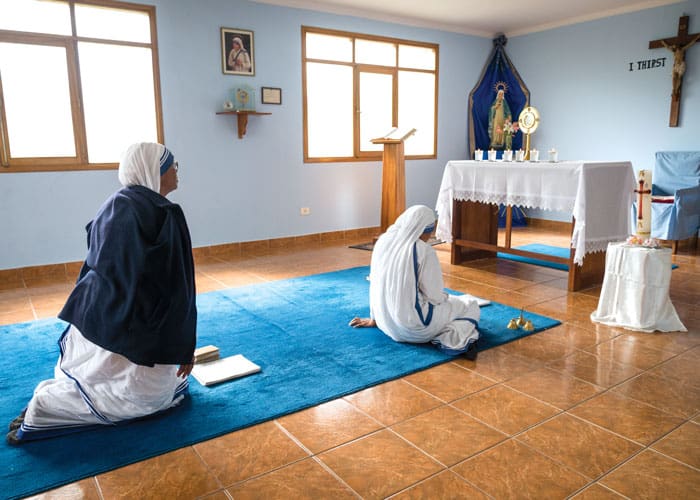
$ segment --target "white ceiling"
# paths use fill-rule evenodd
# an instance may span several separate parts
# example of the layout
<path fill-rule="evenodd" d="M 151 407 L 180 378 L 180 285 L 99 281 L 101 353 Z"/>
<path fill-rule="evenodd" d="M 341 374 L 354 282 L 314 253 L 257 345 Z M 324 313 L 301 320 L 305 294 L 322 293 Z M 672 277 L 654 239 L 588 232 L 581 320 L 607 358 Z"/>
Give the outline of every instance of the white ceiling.
<path fill-rule="evenodd" d="M 683 0 L 253 0 L 262 3 L 307 9 L 442 30 L 491 38 L 500 33 L 510 37 L 557 27 L 679 2 Z"/>

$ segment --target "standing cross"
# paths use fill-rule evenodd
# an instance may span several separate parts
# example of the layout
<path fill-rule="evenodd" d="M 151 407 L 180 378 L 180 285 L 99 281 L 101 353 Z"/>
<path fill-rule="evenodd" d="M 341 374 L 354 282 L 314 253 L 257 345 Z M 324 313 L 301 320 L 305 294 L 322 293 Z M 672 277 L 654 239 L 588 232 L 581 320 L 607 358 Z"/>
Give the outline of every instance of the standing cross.
<path fill-rule="evenodd" d="M 656 40 L 649 42 L 649 49 L 661 48 L 662 47 L 669 49 L 674 54 L 674 60 L 672 72 L 673 80 L 673 87 L 669 127 L 677 127 L 678 123 L 683 75 L 686 67 L 685 62 L 685 51 L 700 39 L 700 33 L 691 35 L 688 34 L 689 16 L 682 16 L 679 20 L 679 26 L 677 36 L 675 37 Z"/>
<path fill-rule="evenodd" d="M 651 189 L 644 189 L 646 181 L 644 175 L 643 177 L 642 172 L 640 172 L 640 177 L 638 182 L 639 188 L 633 191 L 638 194 L 638 214 L 637 218 L 639 222 L 644 219 L 643 208 L 643 195 L 652 193 Z"/>

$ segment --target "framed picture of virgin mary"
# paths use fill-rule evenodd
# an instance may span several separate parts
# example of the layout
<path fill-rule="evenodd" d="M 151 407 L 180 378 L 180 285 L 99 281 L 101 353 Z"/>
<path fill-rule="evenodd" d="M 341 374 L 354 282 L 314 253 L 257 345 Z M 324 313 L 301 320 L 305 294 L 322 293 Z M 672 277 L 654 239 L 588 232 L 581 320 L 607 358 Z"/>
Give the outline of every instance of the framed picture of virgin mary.
<path fill-rule="evenodd" d="M 252 31 L 232 28 L 227 28 L 221 27 L 221 34 L 222 69 L 224 74 L 251 76 L 255 76 L 254 53 L 254 35 Z"/>

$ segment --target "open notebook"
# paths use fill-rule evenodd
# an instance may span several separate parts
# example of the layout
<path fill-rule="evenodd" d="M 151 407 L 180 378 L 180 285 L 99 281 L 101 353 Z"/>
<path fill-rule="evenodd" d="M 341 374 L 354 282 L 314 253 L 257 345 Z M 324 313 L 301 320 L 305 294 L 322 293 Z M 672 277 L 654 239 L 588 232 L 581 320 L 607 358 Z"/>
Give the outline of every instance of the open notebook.
<path fill-rule="evenodd" d="M 252 362 L 242 355 L 238 354 L 236 355 L 200 364 L 195 364 L 191 373 L 194 378 L 202 385 L 208 386 L 262 371 L 260 366 Z"/>

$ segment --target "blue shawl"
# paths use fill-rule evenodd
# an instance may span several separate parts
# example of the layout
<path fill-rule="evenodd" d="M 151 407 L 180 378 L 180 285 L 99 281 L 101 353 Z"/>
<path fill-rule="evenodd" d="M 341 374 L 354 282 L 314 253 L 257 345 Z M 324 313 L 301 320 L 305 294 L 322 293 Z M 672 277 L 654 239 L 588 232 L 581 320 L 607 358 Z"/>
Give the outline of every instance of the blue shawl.
<path fill-rule="evenodd" d="M 196 298 L 191 241 L 184 215 L 180 207 L 159 194 L 142 186 L 129 186 L 117 191 L 104 203 L 94 220 L 87 225 L 88 252 L 76 285 L 59 315 L 61 319 L 75 325 L 87 339 L 105 349 L 123 355 L 136 364 L 150 366 L 157 364 L 185 364 L 191 362 L 196 342 Z"/>

